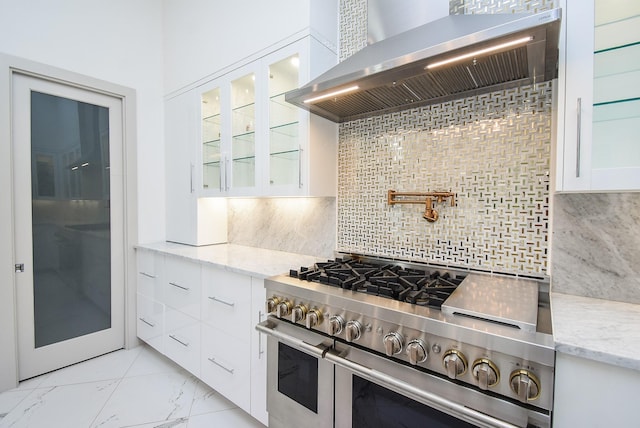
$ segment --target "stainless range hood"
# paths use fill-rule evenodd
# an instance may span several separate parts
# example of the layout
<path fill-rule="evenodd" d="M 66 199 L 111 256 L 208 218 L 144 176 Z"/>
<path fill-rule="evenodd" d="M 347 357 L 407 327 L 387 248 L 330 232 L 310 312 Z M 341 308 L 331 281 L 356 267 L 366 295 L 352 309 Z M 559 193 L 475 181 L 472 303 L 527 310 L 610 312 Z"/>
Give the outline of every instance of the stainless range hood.
<path fill-rule="evenodd" d="M 286 101 L 336 122 L 343 122 L 469 96 L 482 93 L 550 80 L 557 76 L 558 43 L 560 27 L 561 9 L 555 9 L 531 15 L 508 14 L 450 15 L 381 41 L 371 44 L 301 88 L 286 93 Z"/>

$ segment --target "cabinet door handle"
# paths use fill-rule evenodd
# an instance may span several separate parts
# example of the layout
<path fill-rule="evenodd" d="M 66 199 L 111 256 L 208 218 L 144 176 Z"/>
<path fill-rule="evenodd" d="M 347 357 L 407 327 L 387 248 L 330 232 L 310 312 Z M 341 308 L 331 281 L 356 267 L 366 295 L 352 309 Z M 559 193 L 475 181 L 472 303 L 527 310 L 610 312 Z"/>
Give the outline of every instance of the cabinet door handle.
<path fill-rule="evenodd" d="M 220 181 L 219 188 L 220 192 L 223 192 L 225 187 L 226 177 L 226 169 L 224 163 L 225 156 L 224 158 L 221 153 L 220 160 L 220 166 L 219 177 Z"/>
<path fill-rule="evenodd" d="M 258 345 L 258 359 L 262 359 L 262 356 L 264 353 L 262 342 L 262 337 L 263 333 L 259 332 L 258 333 L 258 340 L 259 338 Z M 261 324 L 263 316 L 263 313 L 260 309 L 258 314 L 259 322 Z"/>
<path fill-rule="evenodd" d="M 302 160 L 303 150 L 302 146 L 299 146 L 299 188 L 301 188 L 303 187 L 302 176 Z"/>
<path fill-rule="evenodd" d="M 140 317 L 139 320 L 151 327 L 155 327 L 155 324 L 146 320 L 142 317 Z"/>
<path fill-rule="evenodd" d="M 186 347 L 189 347 L 189 343 L 185 341 L 181 340 L 175 336 L 173 335 L 169 335 L 169 337 L 182 345 Z"/>
<path fill-rule="evenodd" d="M 229 183 L 229 161 L 228 157 L 225 157 L 225 191 L 229 191 L 230 186 Z"/>
<path fill-rule="evenodd" d="M 581 121 L 582 117 L 581 110 L 581 98 L 577 98 L 577 126 L 576 149 L 576 178 L 580 178 L 580 169 L 581 147 Z"/>
<path fill-rule="evenodd" d="M 214 301 L 228 306 L 233 307 L 235 306 L 235 303 L 232 302 L 232 303 L 219 299 L 214 296 L 209 296 L 208 298 Z"/>
<path fill-rule="evenodd" d="M 234 373 L 234 369 L 232 368 L 230 369 L 218 362 L 213 358 L 208 358 L 209 361 L 218 366 L 229 373 L 232 374 Z"/>
<path fill-rule="evenodd" d="M 173 282 L 169 282 L 169 284 L 180 289 L 187 291 L 191 290 L 187 287 L 182 286 Z"/>
<path fill-rule="evenodd" d="M 140 272 L 141 275 L 146 277 L 149 278 L 154 279 L 157 277 L 154 275 L 152 275 L 145 272 Z"/>
<path fill-rule="evenodd" d="M 195 167 L 193 163 L 191 163 L 190 166 L 190 193 L 194 193 L 194 167 Z"/>

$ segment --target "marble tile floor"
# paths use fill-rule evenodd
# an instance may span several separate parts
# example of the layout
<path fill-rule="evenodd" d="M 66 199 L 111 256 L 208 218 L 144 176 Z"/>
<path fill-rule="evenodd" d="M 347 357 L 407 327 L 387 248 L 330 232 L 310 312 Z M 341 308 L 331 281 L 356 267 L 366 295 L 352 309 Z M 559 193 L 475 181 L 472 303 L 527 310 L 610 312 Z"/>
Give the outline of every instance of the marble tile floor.
<path fill-rule="evenodd" d="M 110 428 L 114 427 L 159 428 L 264 428 L 264 426 L 226 399 L 180 367 L 144 344 L 130 350 L 121 350 L 22 382 L 18 387 L 0 394 L 0 427 L 31 428 Z"/>

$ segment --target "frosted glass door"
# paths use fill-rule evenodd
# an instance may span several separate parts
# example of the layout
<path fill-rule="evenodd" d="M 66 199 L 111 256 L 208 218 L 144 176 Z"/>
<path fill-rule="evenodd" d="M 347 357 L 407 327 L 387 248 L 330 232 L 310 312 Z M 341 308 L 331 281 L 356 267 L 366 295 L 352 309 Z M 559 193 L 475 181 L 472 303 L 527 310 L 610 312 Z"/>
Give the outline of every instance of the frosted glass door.
<path fill-rule="evenodd" d="M 123 347 L 124 329 L 122 256 L 124 252 L 122 233 L 122 109 L 120 99 L 25 76 L 16 76 L 14 82 L 14 148 L 16 227 L 16 261 L 21 263 L 23 272 L 17 274 L 19 361 L 20 378 L 23 379 Z"/>

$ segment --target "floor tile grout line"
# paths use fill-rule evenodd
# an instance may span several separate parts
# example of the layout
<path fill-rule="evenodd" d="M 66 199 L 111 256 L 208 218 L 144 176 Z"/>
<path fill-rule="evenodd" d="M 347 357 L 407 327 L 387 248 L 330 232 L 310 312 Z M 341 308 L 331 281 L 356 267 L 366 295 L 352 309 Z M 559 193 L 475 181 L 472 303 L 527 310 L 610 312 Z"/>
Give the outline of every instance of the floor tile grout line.
<path fill-rule="evenodd" d="M 129 366 L 124 372 L 113 389 L 111 393 L 97 412 L 92 421 L 91 422 L 90 427 L 93 427 L 97 420 L 100 415 L 113 396 L 124 379 L 125 379 L 126 375 L 131 369 L 142 353 L 144 349 L 139 349 L 135 358 L 133 360 Z M 129 350 L 124 349 L 125 352 L 134 350 L 138 347 L 134 347 Z"/>

